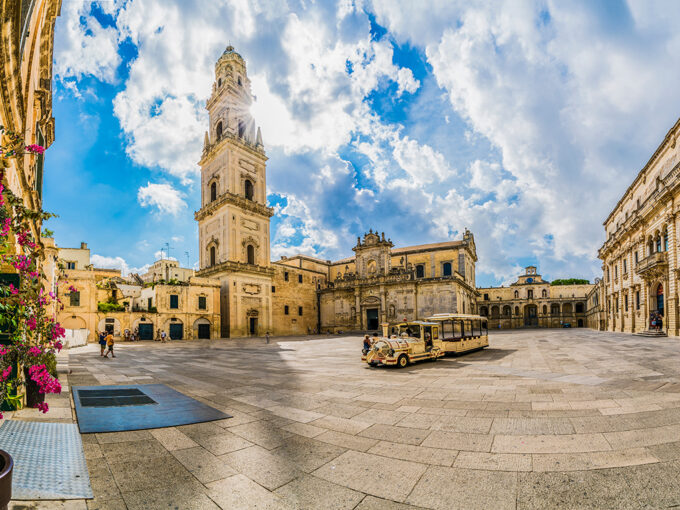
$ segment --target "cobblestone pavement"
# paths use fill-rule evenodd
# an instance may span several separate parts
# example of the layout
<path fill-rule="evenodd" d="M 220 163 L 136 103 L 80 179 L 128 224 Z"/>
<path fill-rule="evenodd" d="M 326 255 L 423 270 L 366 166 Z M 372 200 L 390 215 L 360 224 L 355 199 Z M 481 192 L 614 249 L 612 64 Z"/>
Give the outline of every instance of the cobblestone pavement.
<path fill-rule="evenodd" d="M 117 359 L 100 359 L 95 345 L 70 355 L 71 385 L 163 383 L 232 415 L 233 419 L 173 428 L 83 436 L 95 499 L 48 508 L 148 509 L 157 508 L 200 509 L 397 509 L 417 507 L 436 509 L 672 508 L 680 505 L 680 340 L 653 339 L 577 329 L 569 330 L 527 330 L 492 333 L 488 349 L 465 356 L 418 364 L 405 369 L 368 367 L 360 362 L 360 337 L 294 339 L 250 340 L 119 345 Z"/>

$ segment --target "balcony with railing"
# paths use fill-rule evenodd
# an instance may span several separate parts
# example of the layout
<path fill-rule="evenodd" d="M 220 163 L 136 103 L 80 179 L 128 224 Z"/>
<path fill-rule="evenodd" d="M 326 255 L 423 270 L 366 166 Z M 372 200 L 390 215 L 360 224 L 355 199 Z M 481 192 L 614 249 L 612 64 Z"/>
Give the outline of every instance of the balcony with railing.
<path fill-rule="evenodd" d="M 644 277 L 664 272 L 667 268 L 667 261 L 666 252 L 655 252 L 640 261 L 635 269 L 636 269 L 637 274 L 644 278 Z"/>

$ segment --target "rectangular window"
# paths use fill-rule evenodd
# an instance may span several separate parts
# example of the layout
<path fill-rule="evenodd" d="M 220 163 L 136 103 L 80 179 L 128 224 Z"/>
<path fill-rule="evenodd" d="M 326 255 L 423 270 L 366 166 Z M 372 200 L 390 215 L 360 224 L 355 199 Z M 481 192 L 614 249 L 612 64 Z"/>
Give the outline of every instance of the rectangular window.
<path fill-rule="evenodd" d="M 76 269 L 76 263 L 74 262 L 67 262 L 67 269 Z"/>
<path fill-rule="evenodd" d="M 271 287 L 271 292 L 274 293 L 276 292 L 276 287 L 274 286 Z"/>
<path fill-rule="evenodd" d="M 489 300 L 489 296 L 488 294 L 484 294 L 484 300 L 487 301 Z"/>
<path fill-rule="evenodd" d="M 624 309 L 627 313 L 628 309 L 628 294 L 625 294 L 624 297 Z"/>
<path fill-rule="evenodd" d="M 284 281 L 289 281 L 289 274 L 288 272 L 284 272 Z"/>
<path fill-rule="evenodd" d="M 627 272 L 627 262 L 624 258 L 623 263 L 623 274 L 626 274 Z"/>
<path fill-rule="evenodd" d="M 638 291 L 636 291 L 635 298 L 635 302 L 636 310 L 639 310 L 640 308 L 640 292 Z"/>
<path fill-rule="evenodd" d="M 303 283 L 303 277 L 300 273 L 300 275 L 298 275 L 298 283 Z"/>
<path fill-rule="evenodd" d="M 70 295 L 70 306 L 80 306 L 80 293 L 79 291 L 77 292 L 71 292 Z"/>
<path fill-rule="evenodd" d="M 147 298 L 147 310 L 150 310 L 152 308 L 153 298 Z"/>
<path fill-rule="evenodd" d="M 285 315 L 289 315 L 289 307 L 290 306 L 286 305 L 284 307 L 284 313 Z"/>
<path fill-rule="evenodd" d="M 303 315 L 303 307 L 299 306 L 301 307 L 298 307 L 298 315 L 301 316 Z"/>
<path fill-rule="evenodd" d="M 177 309 L 179 308 L 178 303 L 178 295 L 170 295 L 170 308 L 173 309 Z"/>
<path fill-rule="evenodd" d="M 614 267 L 614 278 L 616 279 L 618 276 L 618 267 L 616 264 Z"/>
<path fill-rule="evenodd" d="M 635 264 L 637 265 L 639 261 L 639 257 L 638 252 L 637 250 L 634 254 L 634 256 Z"/>
<path fill-rule="evenodd" d="M 198 301 L 198 306 L 199 310 L 206 310 L 207 308 L 207 298 L 204 296 L 199 296 Z"/>

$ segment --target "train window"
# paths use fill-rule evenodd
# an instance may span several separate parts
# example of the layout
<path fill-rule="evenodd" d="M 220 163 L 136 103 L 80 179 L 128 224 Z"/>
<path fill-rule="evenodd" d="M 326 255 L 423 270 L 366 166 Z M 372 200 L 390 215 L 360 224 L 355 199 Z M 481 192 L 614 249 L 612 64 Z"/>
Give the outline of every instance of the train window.
<path fill-rule="evenodd" d="M 482 324 L 482 334 L 484 335 L 488 335 L 488 325 L 487 321 L 483 321 Z"/>
<path fill-rule="evenodd" d="M 467 320 L 462 322 L 464 322 L 464 328 L 463 335 L 466 339 L 467 338 L 472 336 L 472 325 L 471 321 Z"/>
<path fill-rule="evenodd" d="M 432 339 L 434 340 L 439 338 L 439 334 L 438 327 L 433 327 L 432 330 Z"/>
<path fill-rule="evenodd" d="M 463 321 L 455 321 L 453 322 L 454 334 L 454 339 L 458 339 L 462 338 L 463 334 L 463 330 L 462 329 L 463 325 Z"/>
<path fill-rule="evenodd" d="M 442 337 L 445 339 L 449 339 L 454 337 L 454 322 L 450 321 L 446 321 L 442 322 Z"/>
<path fill-rule="evenodd" d="M 411 337 L 420 338 L 420 326 L 416 325 L 402 325 L 399 332 L 400 336 L 405 333 L 409 336 Z"/>
<path fill-rule="evenodd" d="M 476 320 L 474 321 L 473 322 L 473 328 L 474 328 L 473 332 L 473 336 L 481 336 L 481 321 L 477 320 Z"/>

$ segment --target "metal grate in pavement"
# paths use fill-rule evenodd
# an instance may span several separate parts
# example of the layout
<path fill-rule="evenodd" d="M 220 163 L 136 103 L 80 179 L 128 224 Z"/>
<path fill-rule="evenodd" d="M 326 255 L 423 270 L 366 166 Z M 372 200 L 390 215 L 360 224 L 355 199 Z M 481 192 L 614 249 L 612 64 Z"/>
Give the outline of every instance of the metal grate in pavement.
<path fill-rule="evenodd" d="M 102 386 L 72 386 L 78 424 L 81 434 L 125 431 L 168 427 L 230 418 L 231 416 L 198 401 L 162 384 L 150 384 L 146 385 Z"/>
<path fill-rule="evenodd" d="M 48 500 L 93 498 L 80 435 L 75 424 L 6 420 L 0 427 L 0 448 L 11 454 L 14 461 L 12 485 L 12 500 Z"/>

